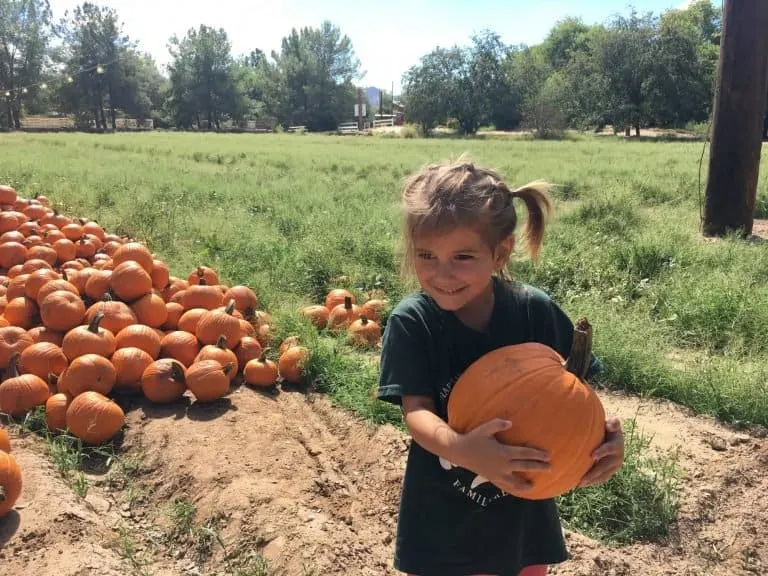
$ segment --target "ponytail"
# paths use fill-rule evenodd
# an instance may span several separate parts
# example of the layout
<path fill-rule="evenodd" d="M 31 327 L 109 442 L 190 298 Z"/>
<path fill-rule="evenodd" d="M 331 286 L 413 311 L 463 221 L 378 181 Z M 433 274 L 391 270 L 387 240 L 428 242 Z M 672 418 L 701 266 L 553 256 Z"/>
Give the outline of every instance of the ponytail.
<path fill-rule="evenodd" d="M 525 233 L 525 243 L 532 260 L 537 261 L 542 247 L 545 229 L 545 219 L 552 214 L 552 203 L 549 196 L 550 185 L 546 181 L 538 180 L 509 192 L 511 197 L 521 199 L 525 204 L 528 215 Z"/>

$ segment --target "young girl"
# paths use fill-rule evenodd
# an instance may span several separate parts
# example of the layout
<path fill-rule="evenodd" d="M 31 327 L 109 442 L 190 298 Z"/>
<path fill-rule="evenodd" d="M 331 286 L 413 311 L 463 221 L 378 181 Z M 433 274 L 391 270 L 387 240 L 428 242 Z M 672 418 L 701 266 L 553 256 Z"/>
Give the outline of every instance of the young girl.
<path fill-rule="evenodd" d="M 514 248 L 517 219 L 513 199 L 523 200 L 529 214 L 526 229 L 527 248 L 534 259 L 538 257 L 543 238 L 545 217 L 552 209 L 543 183 L 536 183 L 511 191 L 496 172 L 461 161 L 454 164 L 432 165 L 410 177 L 402 191 L 405 214 L 406 268 L 414 272 L 422 289 L 399 302 L 388 320 L 383 341 L 378 398 L 401 405 L 407 427 L 413 439 L 404 476 L 393 565 L 400 571 L 419 576 L 538 576 L 546 574 L 548 565 L 566 561 L 567 554 L 555 500 L 528 500 L 507 494 L 526 485 L 516 472 L 548 468 L 548 454 L 536 449 L 503 445 L 493 436 L 509 426 L 508 422 L 493 420 L 462 436 L 448 427 L 446 407 L 453 385 L 468 365 L 495 348 L 530 341 L 546 343 L 566 358 L 570 350 L 574 326 L 566 315 L 542 290 L 508 279 L 504 269 Z M 618 419 L 606 421 L 607 441 L 594 452 L 595 465 L 582 481 L 583 486 L 606 481 L 622 466 L 623 440 Z M 588 377 L 600 367 L 593 356 Z"/>

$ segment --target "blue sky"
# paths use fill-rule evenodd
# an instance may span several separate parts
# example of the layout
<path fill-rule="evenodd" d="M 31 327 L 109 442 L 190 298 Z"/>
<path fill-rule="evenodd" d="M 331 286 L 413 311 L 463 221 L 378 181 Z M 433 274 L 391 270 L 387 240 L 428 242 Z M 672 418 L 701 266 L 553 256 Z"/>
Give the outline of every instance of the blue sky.
<path fill-rule="evenodd" d="M 556 21 L 567 16 L 581 16 L 586 23 L 602 22 L 617 12 L 627 13 L 631 4 L 640 11 L 659 12 L 685 4 L 685 0 L 584 0 L 577 2 L 562 0 L 391 0 L 359 2 L 327 0 L 93 0 L 98 4 L 114 7 L 123 21 L 125 32 L 162 65 L 168 62 L 167 40 L 175 33 L 182 37 L 189 28 L 202 23 L 227 30 L 235 54 L 246 53 L 256 47 L 268 52 L 279 48 L 281 40 L 294 27 L 317 26 L 326 18 L 338 25 L 350 38 L 366 73 L 360 84 L 389 89 L 394 81 L 397 94 L 402 73 L 435 47 L 468 43 L 473 33 L 488 27 L 497 32 L 507 44 L 532 44 L 541 42 Z M 56 17 L 80 4 L 82 0 L 50 0 Z"/>

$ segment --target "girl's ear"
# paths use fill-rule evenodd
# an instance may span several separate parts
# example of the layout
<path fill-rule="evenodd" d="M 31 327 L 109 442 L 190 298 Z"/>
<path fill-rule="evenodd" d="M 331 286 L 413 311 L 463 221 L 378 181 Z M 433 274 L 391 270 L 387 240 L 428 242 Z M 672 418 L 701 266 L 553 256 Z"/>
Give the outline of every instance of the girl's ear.
<path fill-rule="evenodd" d="M 495 252 L 494 264 L 497 271 L 504 268 L 508 261 L 514 248 L 515 242 L 515 238 L 513 234 L 511 234 L 497 245 Z"/>

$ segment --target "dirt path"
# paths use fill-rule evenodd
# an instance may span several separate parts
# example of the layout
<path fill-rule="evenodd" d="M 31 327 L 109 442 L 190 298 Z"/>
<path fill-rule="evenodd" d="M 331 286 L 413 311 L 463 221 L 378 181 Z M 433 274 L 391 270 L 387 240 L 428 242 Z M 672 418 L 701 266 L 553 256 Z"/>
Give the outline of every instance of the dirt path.
<path fill-rule="evenodd" d="M 331 407 L 326 398 L 289 391 L 272 395 L 240 387 L 222 402 L 205 408 L 185 405 L 168 408 L 136 403 L 128 408 L 128 425 L 123 444 L 124 453 L 143 463 L 124 483 L 102 476 L 94 476 L 85 502 L 60 480 L 37 440 L 15 438 L 14 451 L 25 471 L 25 490 L 17 515 L 0 523 L 0 560 L 4 574 L 74 576 L 97 574 L 196 575 L 396 575 L 390 567 L 401 475 L 408 443 L 407 437 L 390 426 L 370 427 Z M 682 517 L 668 543 L 609 549 L 577 534 L 567 534 L 573 560 L 553 570 L 554 575 L 741 575 L 768 573 L 768 511 L 767 440 L 738 434 L 664 402 L 645 401 L 602 392 L 608 411 L 624 417 L 636 416 L 642 432 L 655 435 L 654 445 L 665 450 L 679 445 L 686 474 Z M 270 562 L 268 573 L 258 561 L 258 553 Z"/>

